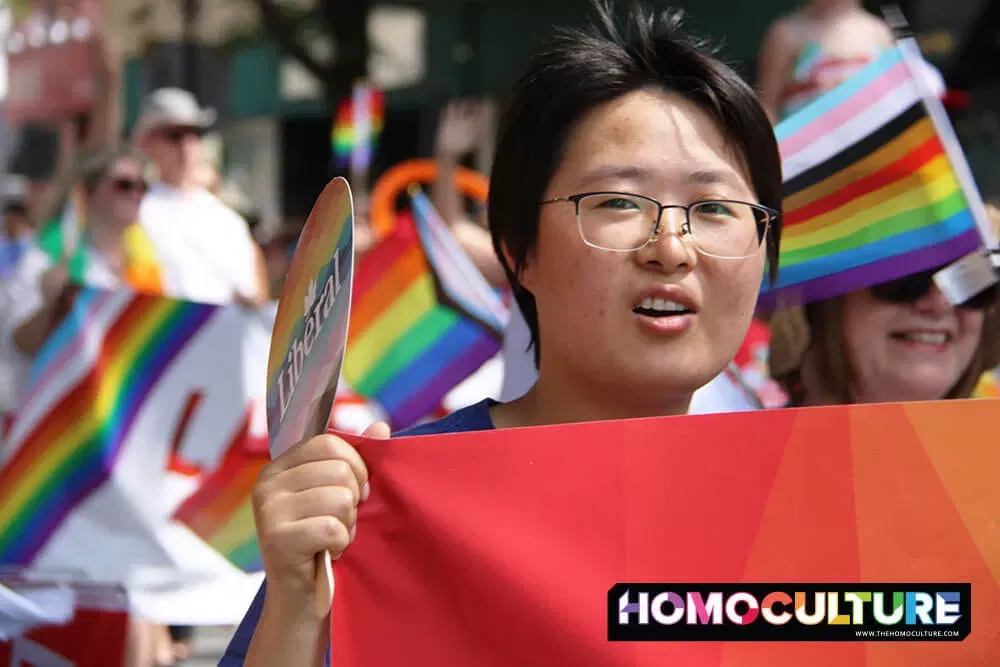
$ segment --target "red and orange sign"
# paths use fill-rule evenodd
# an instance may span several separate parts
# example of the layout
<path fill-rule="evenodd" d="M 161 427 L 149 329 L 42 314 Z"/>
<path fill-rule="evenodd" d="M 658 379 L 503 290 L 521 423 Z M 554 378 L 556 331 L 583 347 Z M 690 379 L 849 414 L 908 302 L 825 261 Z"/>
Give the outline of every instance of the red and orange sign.
<path fill-rule="evenodd" d="M 356 540 L 334 566 L 336 589 L 332 619 L 332 664 L 340 666 L 485 667 L 576 665 L 591 667 L 661 667 L 669 664 L 708 667 L 990 667 L 1000 664 L 1000 460 L 996 429 L 999 401 L 987 399 L 925 403 L 840 406 L 583 424 L 406 438 L 386 442 L 353 438 L 370 470 L 371 497 L 359 507 Z M 931 641 L 922 633 L 942 630 L 919 619 L 919 641 L 772 641 L 608 642 L 609 624 L 620 616 L 609 612 L 609 592 L 619 581 L 703 585 L 792 582 L 862 590 L 870 583 L 971 585 L 971 632 L 964 641 Z"/>

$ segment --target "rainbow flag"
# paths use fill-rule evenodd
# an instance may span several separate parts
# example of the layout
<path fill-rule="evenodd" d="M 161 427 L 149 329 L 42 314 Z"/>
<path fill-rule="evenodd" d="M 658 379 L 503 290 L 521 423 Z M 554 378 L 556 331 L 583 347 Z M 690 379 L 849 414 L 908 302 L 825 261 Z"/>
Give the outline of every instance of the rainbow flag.
<path fill-rule="evenodd" d="M 413 217 L 402 216 L 391 234 L 370 251 L 356 267 L 349 334 L 343 376 L 354 392 L 378 402 L 387 414 L 393 429 L 405 428 L 431 413 L 448 393 L 499 351 L 507 315 L 507 308 L 450 235 L 449 230 L 423 195 L 413 191 Z"/>
<path fill-rule="evenodd" d="M 0 565 L 29 565 L 52 534 L 89 495 L 108 480 L 139 411 L 150 391 L 192 338 L 204 328 L 217 307 L 142 295 L 130 295 L 123 305 L 123 296 L 84 287 L 79 293 L 73 309 L 49 339 L 36 360 L 19 413 L 0 459 Z M 97 360 L 81 370 L 72 383 L 52 383 L 50 377 L 87 356 Z"/>
<path fill-rule="evenodd" d="M 331 143 L 335 164 L 339 168 L 350 168 L 354 171 L 363 171 L 369 168 L 373 157 L 376 143 L 384 124 L 384 92 L 364 85 L 357 85 L 351 97 L 343 100 L 338 107 L 331 133 Z"/>
<path fill-rule="evenodd" d="M 252 411 L 247 416 L 228 447 L 219 466 L 205 478 L 200 487 L 176 511 L 173 518 L 188 526 L 192 531 L 243 571 L 251 573 L 261 571 L 263 566 L 256 534 L 251 502 L 251 493 L 264 466 L 270 461 L 268 435 L 254 435 L 251 431 Z"/>
<path fill-rule="evenodd" d="M 773 288 L 765 282 L 760 302 L 764 308 L 822 300 L 952 262 L 982 247 L 979 194 L 966 176 L 967 165 L 940 103 L 924 91 L 922 82 L 914 76 L 913 57 L 901 43 L 846 82 L 805 107 L 775 127 L 782 158 L 784 182 L 783 223 L 778 280 Z"/>

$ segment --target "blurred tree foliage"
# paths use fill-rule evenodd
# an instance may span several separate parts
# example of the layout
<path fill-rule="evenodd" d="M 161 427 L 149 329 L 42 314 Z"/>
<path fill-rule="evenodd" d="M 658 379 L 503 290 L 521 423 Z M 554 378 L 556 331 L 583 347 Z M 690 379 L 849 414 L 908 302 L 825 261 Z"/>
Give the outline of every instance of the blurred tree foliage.
<path fill-rule="evenodd" d="M 327 103 L 334 108 L 338 100 L 349 94 L 355 82 L 368 75 L 368 60 L 371 47 L 367 27 L 374 4 L 373 0 L 317 0 L 315 8 L 306 12 L 295 12 L 284 7 L 280 0 L 253 0 L 260 12 L 263 31 L 279 45 L 286 55 L 296 60 L 321 83 Z M 313 47 L 317 39 L 328 42 L 332 47 L 327 54 Z"/>

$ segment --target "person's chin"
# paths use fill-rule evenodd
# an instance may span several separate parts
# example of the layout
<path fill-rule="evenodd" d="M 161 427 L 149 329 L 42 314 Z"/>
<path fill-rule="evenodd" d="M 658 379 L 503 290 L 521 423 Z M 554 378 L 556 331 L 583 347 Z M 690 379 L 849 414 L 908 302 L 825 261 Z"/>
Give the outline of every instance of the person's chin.
<path fill-rule="evenodd" d="M 949 379 L 935 373 L 912 373 L 901 377 L 894 383 L 896 389 L 889 397 L 888 402 L 921 402 L 943 400 L 957 381 L 953 382 Z"/>
<path fill-rule="evenodd" d="M 652 356 L 642 359 L 636 360 L 633 370 L 640 382 L 648 391 L 663 395 L 671 395 L 692 394 L 715 378 L 718 373 L 711 370 L 708 364 L 699 362 L 690 355 L 664 355 L 659 358 Z"/>

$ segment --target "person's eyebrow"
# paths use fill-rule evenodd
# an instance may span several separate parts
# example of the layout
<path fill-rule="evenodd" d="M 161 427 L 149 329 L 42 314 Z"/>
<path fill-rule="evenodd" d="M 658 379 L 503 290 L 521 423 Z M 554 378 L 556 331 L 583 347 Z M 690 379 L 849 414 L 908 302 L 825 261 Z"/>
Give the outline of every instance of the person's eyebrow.
<path fill-rule="evenodd" d="M 585 173 L 581 181 L 581 185 L 591 185 L 609 179 L 635 181 L 641 184 L 649 184 L 657 178 L 650 170 L 632 165 L 601 165 Z M 734 186 L 738 185 L 738 181 L 731 172 L 725 170 L 711 169 L 700 169 L 685 175 L 683 179 L 691 184 L 708 186 L 719 185 L 727 185 Z"/>
<path fill-rule="evenodd" d="M 592 185 L 608 179 L 637 181 L 643 183 L 647 183 L 652 180 L 652 173 L 648 170 L 632 165 L 600 165 L 586 172 L 581 179 L 581 185 Z"/>
<path fill-rule="evenodd" d="M 686 177 L 692 184 L 709 186 L 714 185 L 735 185 L 734 180 L 734 175 L 727 171 L 707 169 L 693 172 Z"/>

